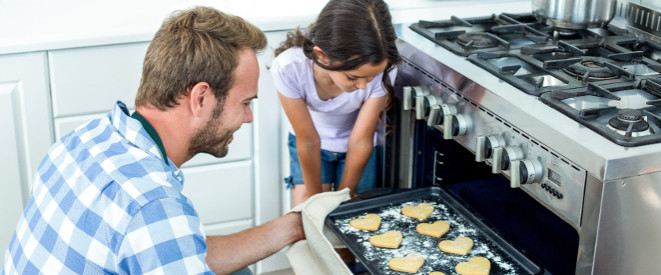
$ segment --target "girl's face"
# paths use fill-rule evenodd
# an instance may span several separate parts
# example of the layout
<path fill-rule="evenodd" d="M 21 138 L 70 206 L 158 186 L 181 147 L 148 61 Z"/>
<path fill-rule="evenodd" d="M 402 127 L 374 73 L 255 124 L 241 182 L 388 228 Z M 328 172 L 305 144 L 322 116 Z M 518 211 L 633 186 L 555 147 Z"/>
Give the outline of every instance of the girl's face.
<path fill-rule="evenodd" d="M 358 89 L 365 89 L 367 85 L 375 76 L 384 71 L 388 63 L 387 60 L 383 60 L 380 64 L 365 64 L 353 70 L 345 71 L 328 71 L 329 76 L 334 84 L 340 88 L 344 92 L 350 92 L 354 91 Z"/>
<path fill-rule="evenodd" d="M 364 64 L 355 69 L 347 71 L 328 71 L 328 74 L 332 82 L 344 92 L 351 92 L 360 89 L 365 89 L 368 83 L 377 75 L 385 70 L 388 63 L 386 58 L 378 64 Z M 318 61 L 324 64 L 328 64 L 330 61 L 324 52 L 316 45 L 313 50 L 317 57 Z"/>

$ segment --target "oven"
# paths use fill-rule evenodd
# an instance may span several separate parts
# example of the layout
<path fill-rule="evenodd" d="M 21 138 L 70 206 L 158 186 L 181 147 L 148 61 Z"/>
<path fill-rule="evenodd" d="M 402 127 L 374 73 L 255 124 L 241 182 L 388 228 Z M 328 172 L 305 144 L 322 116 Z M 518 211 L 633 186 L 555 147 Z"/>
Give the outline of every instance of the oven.
<path fill-rule="evenodd" d="M 604 28 L 579 30 L 557 29 L 538 22 L 532 14 L 498 14 L 473 18 L 455 17 L 397 25 L 398 47 L 404 60 L 400 67 L 396 86 L 397 100 L 390 114 L 393 129 L 387 145 L 385 180 L 401 188 L 441 187 L 465 205 L 512 245 L 551 274 L 658 274 L 657 262 L 661 257 L 661 100 L 661 13 L 643 4 L 617 2 L 616 17 Z"/>

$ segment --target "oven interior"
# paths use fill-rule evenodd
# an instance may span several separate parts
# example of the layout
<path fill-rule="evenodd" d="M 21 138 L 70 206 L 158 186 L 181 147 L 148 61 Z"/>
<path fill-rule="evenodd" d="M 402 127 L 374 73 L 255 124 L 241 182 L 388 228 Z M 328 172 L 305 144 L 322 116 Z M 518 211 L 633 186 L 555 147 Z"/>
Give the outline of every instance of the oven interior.
<path fill-rule="evenodd" d="M 432 186 L 440 186 L 451 194 L 502 237 L 543 268 L 545 274 L 573 274 L 575 270 L 579 240 L 578 232 L 570 225 L 519 188 L 510 188 L 509 179 L 500 174 L 492 174 L 491 169 L 488 165 L 476 162 L 473 154 L 454 140 L 444 140 L 441 132 L 427 125 L 424 120 L 417 120 L 402 114 L 400 104 L 395 104 L 389 112 L 392 132 L 396 133 L 400 127 L 413 127 L 412 137 L 393 134 L 387 136 L 384 167 L 384 183 L 394 189 L 406 187 L 417 188 Z M 399 158 L 401 154 L 413 155 L 410 176 L 410 183 L 402 187 Z M 398 148 L 400 138 L 409 138 L 413 140 L 411 148 Z"/>

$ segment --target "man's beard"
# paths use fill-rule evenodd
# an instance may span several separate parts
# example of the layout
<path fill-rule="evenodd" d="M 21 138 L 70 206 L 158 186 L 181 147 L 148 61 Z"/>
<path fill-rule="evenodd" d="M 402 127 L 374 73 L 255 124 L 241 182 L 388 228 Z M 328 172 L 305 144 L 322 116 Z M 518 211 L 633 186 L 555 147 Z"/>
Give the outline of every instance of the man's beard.
<path fill-rule="evenodd" d="M 189 156 L 192 157 L 199 153 L 207 153 L 219 158 L 226 156 L 228 152 L 228 147 L 233 133 L 237 130 L 227 129 L 223 130 L 219 135 L 218 130 L 219 126 L 221 123 L 221 118 L 218 113 L 218 117 L 214 115 L 213 119 L 207 122 L 205 126 L 195 132 L 191 139 L 188 151 Z M 216 113 L 217 109 L 213 112 Z"/>

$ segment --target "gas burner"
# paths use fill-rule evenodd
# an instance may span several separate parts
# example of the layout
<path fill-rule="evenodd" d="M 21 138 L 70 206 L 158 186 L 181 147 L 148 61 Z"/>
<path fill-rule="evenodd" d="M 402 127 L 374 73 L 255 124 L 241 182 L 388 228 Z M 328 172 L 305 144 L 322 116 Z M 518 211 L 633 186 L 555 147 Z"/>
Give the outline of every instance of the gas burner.
<path fill-rule="evenodd" d="M 608 125 L 618 130 L 625 131 L 637 132 L 641 132 L 646 130 L 650 127 L 648 123 L 643 118 L 643 114 L 640 110 L 630 109 L 623 109 L 617 111 L 617 115 L 609 120 L 608 121 Z"/>
<path fill-rule="evenodd" d="M 486 32 L 467 32 L 457 36 L 457 42 L 461 44 L 461 45 L 470 46 L 473 48 L 487 48 L 496 46 L 496 42 L 489 37 Z"/>
<path fill-rule="evenodd" d="M 619 76 L 606 66 L 607 59 L 600 57 L 594 57 L 586 56 L 581 58 L 582 60 L 576 63 L 569 65 L 562 70 L 571 75 L 577 79 L 582 79 L 586 72 L 589 73 L 589 77 L 588 81 L 598 81 L 602 80 L 615 79 Z"/>

